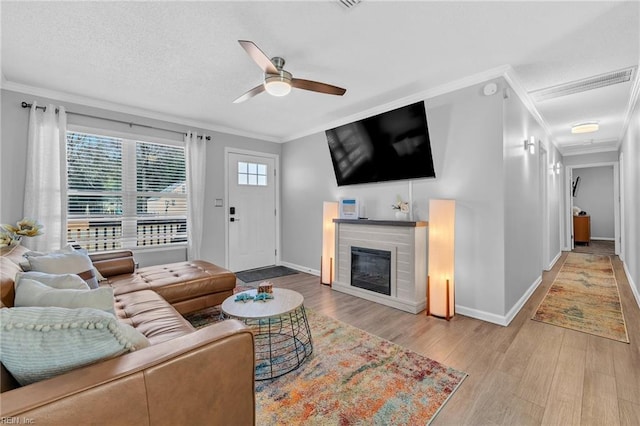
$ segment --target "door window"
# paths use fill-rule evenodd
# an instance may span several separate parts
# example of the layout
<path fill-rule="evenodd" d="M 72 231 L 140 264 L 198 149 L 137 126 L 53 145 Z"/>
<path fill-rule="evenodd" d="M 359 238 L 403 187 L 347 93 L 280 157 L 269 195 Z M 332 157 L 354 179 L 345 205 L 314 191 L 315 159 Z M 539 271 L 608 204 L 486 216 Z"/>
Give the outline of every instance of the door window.
<path fill-rule="evenodd" d="M 261 186 L 267 186 L 267 165 L 265 164 L 245 162 L 238 162 L 238 185 Z"/>

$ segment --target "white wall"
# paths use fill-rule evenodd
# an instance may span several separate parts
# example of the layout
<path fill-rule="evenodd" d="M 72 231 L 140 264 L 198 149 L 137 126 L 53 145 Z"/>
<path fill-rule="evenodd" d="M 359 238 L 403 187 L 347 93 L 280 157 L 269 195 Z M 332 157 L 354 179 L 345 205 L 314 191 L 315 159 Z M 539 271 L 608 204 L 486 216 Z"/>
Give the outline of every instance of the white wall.
<path fill-rule="evenodd" d="M 181 131 L 191 130 L 210 135 L 212 139 L 207 146 L 207 169 L 205 195 L 205 222 L 203 238 L 202 258 L 220 265 L 225 265 L 225 207 L 214 207 L 214 199 L 219 198 L 224 199 L 224 147 L 232 147 L 280 155 L 280 144 L 201 129 L 191 128 L 181 125 L 66 102 L 62 103 L 55 100 L 10 91 L 1 90 L 1 127 L 0 156 L 2 169 L 0 173 L 0 223 L 13 223 L 23 217 L 27 134 L 29 110 L 21 108 L 20 103 L 24 101 L 31 103 L 34 99 L 41 105 L 49 103 L 62 104 L 70 111 Z M 70 114 L 68 118 L 69 125 L 78 125 L 128 133 L 161 137 L 165 139 L 182 140 L 182 135 L 88 118 Z M 185 260 L 187 251 L 183 248 L 158 251 L 135 250 L 136 259 L 143 266 Z"/>
<path fill-rule="evenodd" d="M 623 213 L 623 226 L 621 230 L 623 237 L 624 264 L 626 273 L 639 306 L 640 306 L 640 102 L 636 100 L 635 110 L 632 115 L 630 123 L 621 146 L 622 161 L 621 168 L 623 176 L 623 186 L 621 196 L 624 200 Z"/>
<path fill-rule="evenodd" d="M 428 121 L 437 178 L 414 180 L 413 189 L 415 219 L 428 221 L 428 199 L 433 198 L 450 198 L 456 200 L 456 304 L 470 313 L 500 317 L 504 314 L 504 208 L 502 155 L 502 100 L 500 95 L 488 97 L 482 95 L 482 86 L 475 86 L 426 100 Z M 409 191 L 409 183 L 405 181 L 337 187 L 324 132 L 284 144 L 282 154 L 282 220 L 282 259 L 294 265 L 317 270 L 321 251 L 321 213 L 323 201 L 336 200 L 343 196 L 357 196 L 365 206 L 361 213 L 372 219 L 392 219 L 394 213 L 390 207 L 398 195 L 407 200 Z"/>
<path fill-rule="evenodd" d="M 591 239 L 599 239 L 614 240 L 615 235 L 614 202 L 614 170 L 613 166 L 599 166 L 574 169 L 573 174 L 573 179 L 581 178 L 576 192 L 576 196 L 573 199 L 574 206 L 578 206 L 590 215 L 591 233 Z"/>

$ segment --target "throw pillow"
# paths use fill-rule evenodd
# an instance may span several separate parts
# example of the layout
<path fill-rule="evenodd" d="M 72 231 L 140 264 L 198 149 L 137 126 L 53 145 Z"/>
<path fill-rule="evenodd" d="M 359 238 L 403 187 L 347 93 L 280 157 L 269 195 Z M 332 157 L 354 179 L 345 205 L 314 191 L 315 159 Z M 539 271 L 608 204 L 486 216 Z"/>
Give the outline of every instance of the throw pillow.
<path fill-rule="evenodd" d="M 37 306 L 44 307 L 52 306 L 56 307 L 73 308 L 93 308 L 108 312 L 115 315 L 113 289 L 109 287 L 100 288 L 92 290 L 88 289 L 83 290 L 73 289 L 57 289 L 49 287 L 39 282 L 27 278 L 23 278 L 15 284 L 15 290 L 14 307 L 33 307 Z"/>
<path fill-rule="evenodd" d="M 77 368 L 149 346 L 148 340 L 139 332 L 129 325 L 121 323 L 108 313 L 94 309 L 71 309 L 55 307 L 17 307 L 0 309 L 0 321 L 2 332 L 0 343 L 0 361 L 22 386 L 56 376 Z"/>
<path fill-rule="evenodd" d="M 79 275 L 82 279 L 86 281 L 90 288 L 98 288 L 98 283 L 91 260 L 87 254 L 81 253 L 76 251 L 68 252 L 60 251 L 42 255 L 27 253 L 25 254 L 29 261 L 32 271 L 51 273 L 55 274 L 72 273 Z"/>
<path fill-rule="evenodd" d="M 76 274 L 47 274 L 49 273 L 30 271 L 32 272 L 20 272 L 16 274 L 15 281 L 15 287 L 18 287 L 20 280 L 25 279 L 29 279 L 34 280 L 53 288 L 60 289 L 69 289 L 88 290 L 89 287 L 85 281 Z"/>

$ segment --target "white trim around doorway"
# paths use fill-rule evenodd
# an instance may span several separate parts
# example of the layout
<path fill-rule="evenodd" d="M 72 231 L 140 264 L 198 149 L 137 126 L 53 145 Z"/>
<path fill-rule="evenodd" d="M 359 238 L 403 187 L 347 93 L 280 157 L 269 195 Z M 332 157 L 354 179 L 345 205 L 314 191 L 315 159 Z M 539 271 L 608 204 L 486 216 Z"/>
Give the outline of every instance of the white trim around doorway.
<path fill-rule="evenodd" d="M 581 169 L 585 168 L 613 166 L 614 225 L 615 254 L 619 256 L 621 248 L 620 239 L 621 234 L 620 221 L 620 184 L 619 161 L 607 162 L 589 163 L 565 166 L 565 202 L 564 215 L 566 222 L 564 244 L 563 251 L 570 251 L 573 249 L 572 238 L 573 231 L 572 218 L 572 193 L 571 189 L 574 169 Z"/>

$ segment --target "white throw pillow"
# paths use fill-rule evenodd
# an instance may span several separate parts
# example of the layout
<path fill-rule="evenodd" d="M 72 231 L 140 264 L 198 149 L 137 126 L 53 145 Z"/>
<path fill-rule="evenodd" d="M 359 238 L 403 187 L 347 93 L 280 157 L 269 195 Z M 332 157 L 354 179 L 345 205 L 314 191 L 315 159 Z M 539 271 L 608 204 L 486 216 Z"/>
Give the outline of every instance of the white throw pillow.
<path fill-rule="evenodd" d="M 31 271 L 35 271 L 56 274 L 72 273 L 77 274 L 86 281 L 90 288 L 98 288 L 98 283 L 92 261 L 87 254 L 76 251 L 67 252 L 62 250 L 43 255 L 31 252 L 25 254 L 29 261 L 31 267 Z"/>
<path fill-rule="evenodd" d="M 83 308 L 93 308 L 108 312 L 114 315 L 114 302 L 113 289 L 109 287 L 105 287 L 96 289 L 86 289 L 82 290 L 76 289 L 56 289 L 28 278 L 23 278 L 15 282 L 15 290 L 14 307 L 46 307 Z"/>
<path fill-rule="evenodd" d="M 29 279 L 34 280 L 53 288 L 58 289 L 68 289 L 89 290 L 88 284 L 76 274 L 51 274 L 40 272 L 31 271 L 29 272 L 17 272 L 15 279 L 15 285 L 17 289 L 20 280 L 25 279 Z"/>
<path fill-rule="evenodd" d="M 72 309 L 53 307 L 18 307 L 0 309 L 0 320 L 2 335 L 0 342 L 0 361 L 22 386 L 55 376 L 77 368 L 149 346 L 148 340 L 139 332 L 129 325 L 121 323 L 108 313 L 94 309 Z"/>

